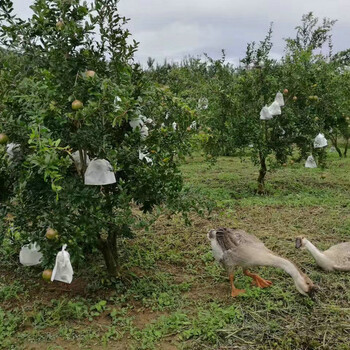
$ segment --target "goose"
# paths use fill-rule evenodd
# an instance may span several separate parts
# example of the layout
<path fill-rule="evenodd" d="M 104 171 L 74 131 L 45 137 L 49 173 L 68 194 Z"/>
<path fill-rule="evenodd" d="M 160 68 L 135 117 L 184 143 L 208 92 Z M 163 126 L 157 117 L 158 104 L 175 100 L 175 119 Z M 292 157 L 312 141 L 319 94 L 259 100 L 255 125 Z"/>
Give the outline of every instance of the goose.
<path fill-rule="evenodd" d="M 275 254 L 264 245 L 256 236 L 249 234 L 243 230 L 234 228 L 220 228 L 213 229 L 208 232 L 207 236 L 210 241 L 214 257 L 228 272 L 231 286 L 231 296 L 236 297 L 246 291 L 242 289 L 237 289 L 234 285 L 234 269 L 239 266 L 243 268 L 243 273 L 253 279 L 252 284 L 260 288 L 266 288 L 271 286 L 272 282 L 264 279 L 256 274 L 250 272 L 248 268 L 256 266 L 270 266 L 280 268 L 289 274 L 293 279 L 297 290 L 303 295 L 312 295 L 316 288 L 312 281 L 290 261 Z"/>
<path fill-rule="evenodd" d="M 332 271 L 336 270 L 341 271 L 350 271 L 350 242 L 346 242 L 335 245 L 323 252 L 319 250 L 308 240 L 304 237 L 296 237 L 296 248 L 305 248 L 309 251 L 316 261 L 316 264 L 326 271 Z"/>

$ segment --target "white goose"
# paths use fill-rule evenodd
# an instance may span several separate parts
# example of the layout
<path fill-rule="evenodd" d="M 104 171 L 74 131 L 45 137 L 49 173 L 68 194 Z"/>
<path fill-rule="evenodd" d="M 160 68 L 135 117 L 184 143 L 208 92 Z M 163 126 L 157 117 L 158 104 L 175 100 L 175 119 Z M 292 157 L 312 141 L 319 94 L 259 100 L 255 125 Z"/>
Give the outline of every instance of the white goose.
<path fill-rule="evenodd" d="M 317 265 L 323 269 L 327 271 L 332 271 L 336 270 L 343 271 L 350 271 L 350 242 L 346 242 L 335 245 L 323 252 L 318 249 L 308 240 L 304 237 L 296 237 L 296 248 L 306 248 L 312 255 L 316 261 Z"/>
<path fill-rule="evenodd" d="M 275 254 L 264 245 L 258 238 L 239 229 L 221 228 L 209 231 L 208 235 L 212 248 L 215 259 L 225 267 L 230 277 L 231 289 L 231 294 L 233 298 L 244 292 L 246 290 L 237 289 L 233 284 L 234 277 L 233 270 L 240 265 L 243 269 L 244 274 L 252 278 L 254 283 L 257 287 L 264 288 L 269 287 L 272 283 L 249 271 L 248 268 L 255 266 L 271 266 L 280 268 L 287 272 L 293 279 L 296 287 L 299 292 L 304 295 L 312 294 L 315 290 L 315 286 L 311 280 L 290 261 Z"/>

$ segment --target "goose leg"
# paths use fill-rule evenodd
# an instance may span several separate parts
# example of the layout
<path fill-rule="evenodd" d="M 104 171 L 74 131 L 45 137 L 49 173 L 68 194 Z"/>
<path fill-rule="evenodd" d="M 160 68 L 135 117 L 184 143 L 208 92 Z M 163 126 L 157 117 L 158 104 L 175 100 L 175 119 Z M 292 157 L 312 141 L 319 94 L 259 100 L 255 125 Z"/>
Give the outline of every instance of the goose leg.
<path fill-rule="evenodd" d="M 247 276 L 251 277 L 253 280 L 252 284 L 260 288 L 266 288 L 271 286 L 272 284 L 272 282 L 264 279 L 257 275 L 252 273 L 248 270 L 244 269 L 246 270 L 243 270 L 243 273 Z"/>
<path fill-rule="evenodd" d="M 240 294 L 245 293 L 245 290 L 239 289 L 237 289 L 234 285 L 233 281 L 234 279 L 234 275 L 232 274 L 229 275 L 231 287 L 231 295 L 232 297 L 236 297 Z"/>

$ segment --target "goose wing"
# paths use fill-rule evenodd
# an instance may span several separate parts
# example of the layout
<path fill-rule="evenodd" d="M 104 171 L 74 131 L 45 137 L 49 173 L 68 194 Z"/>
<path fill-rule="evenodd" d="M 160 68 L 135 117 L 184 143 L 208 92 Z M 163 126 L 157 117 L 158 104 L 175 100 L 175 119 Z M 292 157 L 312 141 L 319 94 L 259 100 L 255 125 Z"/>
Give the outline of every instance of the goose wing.
<path fill-rule="evenodd" d="M 216 239 L 221 248 L 224 252 L 228 250 L 235 250 L 241 246 L 247 245 L 264 246 L 264 245 L 258 238 L 253 235 L 249 234 L 243 230 L 240 229 L 220 228 L 216 232 Z"/>
<path fill-rule="evenodd" d="M 221 262 L 226 268 L 230 269 L 236 266 L 249 267 L 249 266 L 266 265 L 266 261 L 269 261 L 269 258 L 272 252 L 266 248 L 264 244 L 259 239 L 253 235 L 249 234 L 243 230 L 237 229 L 221 228 L 216 231 L 216 241 L 222 252 Z"/>
<path fill-rule="evenodd" d="M 323 253 L 328 254 L 336 254 L 336 253 L 344 255 L 349 255 L 350 257 L 350 242 L 344 242 L 335 245 L 331 247 Z"/>
<path fill-rule="evenodd" d="M 329 258 L 333 260 L 335 264 L 334 268 L 337 270 L 349 271 L 350 269 L 350 242 L 345 242 L 333 246 L 324 252 L 325 255 Z"/>

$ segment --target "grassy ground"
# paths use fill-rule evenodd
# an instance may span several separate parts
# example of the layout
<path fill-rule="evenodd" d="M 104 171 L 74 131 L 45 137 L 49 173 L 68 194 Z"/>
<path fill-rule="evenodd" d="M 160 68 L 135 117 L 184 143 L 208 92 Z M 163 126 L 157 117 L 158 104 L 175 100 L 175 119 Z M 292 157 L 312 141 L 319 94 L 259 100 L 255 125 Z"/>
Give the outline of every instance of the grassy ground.
<path fill-rule="evenodd" d="M 291 164 L 267 176 L 267 196 L 255 196 L 257 171 L 248 160 L 242 161 L 236 158 L 220 158 L 217 164 L 211 168 L 199 157 L 192 158 L 183 166 L 186 182 L 216 201 L 217 209 L 206 217 L 192 216 L 192 226 L 186 227 L 180 217 L 160 217 L 149 232 L 139 231 L 135 240 L 123 242 L 123 249 L 129 254 L 122 278 L 111 282 L 102 275 L 102 262 L 78 270 L 72 285 L 46 284 L 40 278 L 41 269 L 20 267 L 14 260 L 0 262 L 0 349 L 165 349 L 350 349 L 350 290 L 350 273 L 326 273 L 316 267 L 312 258 L 307 252 L 294 249 L 294 237 L 303 234 L 322 249 L 342 241 L 349 240 L 350 226 L 350 159 L 341 159 L 335 154 L 329 154 L 329 167 L 325 170 L 304 168 L 302 164 Z M 220 226 L 239 227 L 253 233 L 263 240 L 267 247 L 297 263 L 321 288 L 315 301 L 299 295 L 291 278 L 280 270 L 269 268 L 255 269 L 260 274 L 274 283 L 271 288 L 262 290 L 250 286 L 250 280 L 238 271 L 236 285 L 247 290 L 246 294 L 234 299 L 229 296 L 230 291 L 228 279 L 223 270 L 214 262 L 206 236 L 209 229 Z"/>

